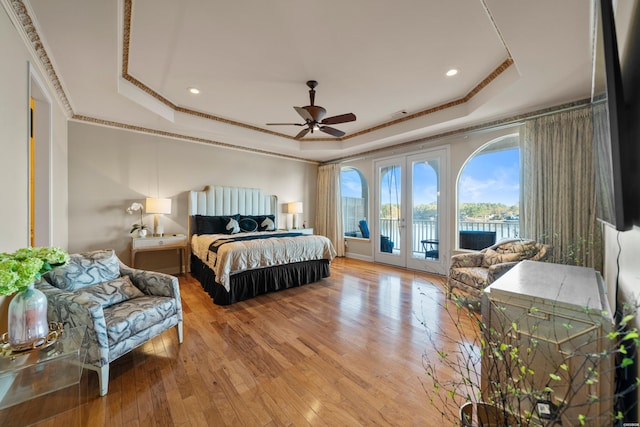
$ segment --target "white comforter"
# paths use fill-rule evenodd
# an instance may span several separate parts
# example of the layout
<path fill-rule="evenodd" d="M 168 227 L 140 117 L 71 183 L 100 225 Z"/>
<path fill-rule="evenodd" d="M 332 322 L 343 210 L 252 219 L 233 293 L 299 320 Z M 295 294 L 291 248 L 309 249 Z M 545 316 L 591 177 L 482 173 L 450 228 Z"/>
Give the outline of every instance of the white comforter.
<path fill-rule="evenodd" d="M 336 256 L 336 252 L 329 239 L 324 236 L 309 235 L 238 241 L 221 245 L 216 253 L 209 251 L 209 247 L 215 240 L 232 238 L 236 236 L 245 236 L 267 234 L 274 234 L 269 232 L 255 232 L 232 235 L 224 234 L 202 235 L 193 235 L 191 240 L 192 252 L 215 272 L 216 281 L 225 287 L 228 292 L 230 288 L 230 275 L 247 270 L 312 260 L 327 259 L 331 261 Z"/>

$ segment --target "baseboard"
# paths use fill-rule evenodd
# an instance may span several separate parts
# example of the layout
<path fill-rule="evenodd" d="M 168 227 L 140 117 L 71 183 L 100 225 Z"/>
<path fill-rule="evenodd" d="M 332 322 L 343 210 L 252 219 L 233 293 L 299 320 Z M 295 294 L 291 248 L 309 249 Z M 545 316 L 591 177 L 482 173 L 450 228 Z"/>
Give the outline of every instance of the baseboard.
<path fill-rule="evenodd" d="M 347 252 L 345 253 L 345 257 L 350 258 L 361 260 L 363 261 L 374 262 L 374 261 L 373 257 L 369 256 L 366 256 L 359 254 Z"/>

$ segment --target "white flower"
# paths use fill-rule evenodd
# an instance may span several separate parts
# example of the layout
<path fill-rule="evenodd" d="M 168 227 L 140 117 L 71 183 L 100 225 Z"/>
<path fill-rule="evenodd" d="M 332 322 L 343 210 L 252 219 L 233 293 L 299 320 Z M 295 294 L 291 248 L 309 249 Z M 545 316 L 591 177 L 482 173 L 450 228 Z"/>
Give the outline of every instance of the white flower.
<path fill-rule="evenodd" d="M 126 209 L 127 213 L 132 214 L 134 212 L 139 210 L 142 211 L 143 207 L 142 203 L 134 202 L 131 206 Z"/>
<path fill-rule="evenodd" d="M 130 232 L 131 233 L 136 230 L 144 230 L 148 227 L 143 223 L 143 207 L 142 203 L 134 202 L 131 206 L 126 209 L 126 212 L 131 215 L 133 212 L 138 211 L 140 212 L 140 222 L 138 225 L 137 223 L 132 225 Z"/>

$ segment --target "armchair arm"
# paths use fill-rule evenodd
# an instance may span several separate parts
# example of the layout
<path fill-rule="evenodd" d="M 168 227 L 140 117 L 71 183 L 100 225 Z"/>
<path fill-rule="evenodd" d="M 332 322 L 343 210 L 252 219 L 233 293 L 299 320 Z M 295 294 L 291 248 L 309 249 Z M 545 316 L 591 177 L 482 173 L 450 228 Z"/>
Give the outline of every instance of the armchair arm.
<path fill-rule="evenodd" d="M 178 278 L 167 274 L 131 268 L 120 262 L 120 270 L 121 276 L 129 276 L 133 284 L 145 294 L 148 295 L 170 297 L 176 299 L 176 308 L 178 320 L 182 321 L 183 317 Z"/>
<path fill-rule="evenodd" d="M 103 307 L 98 303 L 71 292 L 58 289 L 42 279 L 37 285 L 38 289 L 42 291 L 47 297 L 48 319 L 58 321 L 69 327 L 86 326 L 86 338 L 82 344 L 87 350 L 85 363 L 100 367 L 109 363 L 109 346 Z"/>
<path fill-rule="evenodd" d="M 520 262 L 518 261 L 514 261 L 512 262 L 506 262 L 495 264 L 490 266 L 487 278 L 489 285 L 499 278 L 512 268 Z"/>
<path fill-rule="evenodd" d="M 477 267 L 481 265 L 484 258 L 484 253 L 475 252 L 473 253 L 466 253 L 454 255 L 451 257 L 451 261 L 450 268 L 471 267 Z"/>
<path fill-rule="evenodd" d="M 133 284 L 144 293 L 148 295 L 172 297 L 180 301 L 180 295 L 178 279 L 175 277 L 167 274 L 145 270 L 135 269 L 127 266 L 121 262 L 120 265 L 120 272 L 121 276 L 129 276 Z"/>

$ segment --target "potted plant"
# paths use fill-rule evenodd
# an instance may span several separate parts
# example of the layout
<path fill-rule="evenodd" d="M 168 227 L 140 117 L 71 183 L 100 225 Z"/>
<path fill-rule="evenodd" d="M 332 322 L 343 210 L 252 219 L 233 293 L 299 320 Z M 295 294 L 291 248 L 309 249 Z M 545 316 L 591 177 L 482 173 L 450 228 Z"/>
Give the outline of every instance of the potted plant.
<path fill-rule="evenodd" d="M 23 350 L 41 345 L 49 332 L 47 318 L 47 300 L 45 294 L 34 287 L 34 283 L 45 273 L 54 268 L 65 264 L 69 258 L 68 253 L 60 248 L 38 247 L 40 248 L 23 248 L 11 253 L 0 253 L 0 295 L 6 296 L 16 294 L 9 304 L 8 333 L 2 337 L 2 341 L 7 343 L 15 350 Z"/>
<path fill-rule="evenodd" d="M 567 425 L 609 426 L 624 419 L 625 414 L 614 411 L 606 415 L 589 413 L 589 407 L 603 397 L 592 393 L 586 403 L 579 397 L 605 377 L 614 375 L 615 369 L 630 366 L 636 356 L 628 350 L 630 344 L 637 346 L 640 342 L 637 328 L 631 326 L 638 307 L 626 307 L 607 335 L 589 334 L 569 352 L 550 351 L 532 338 L 525 339 L 526 346 L 514 344 L 513 336 L 519 336 L 522 322 L 531 322 L 531 317 L 535 318 L 536 308 L 530 306 L 528 319 L 513 319 L 497 327 L 485 325 L 479 313 L 466 307 L 463 301 L 455 297 L 440 304 L 444 317 L 439 320 L 437 329 L 424 322 L 432 345 L 423 355 L 423 364 L 426 374 L 423 387 L 431 403 L 439 412 L 448 425 L 473 426 L 556 426 Z M 612 399 L 618 399 L 637 388 L 640 379 L 636 378 L 634 384 L 625 390 L 614 392 Z M 606 341 L 603 352 L 591 352 L 595 340 Z M 486 299 L 483 304 L 495 304 L 490 308 L 499 312 L 509 309 Z M 535 374 L 540 365 L 541 359 L 544 363 L 544 373 Z M 561 327 L 569 329 L 574 326 L 568 322 Z M 602 313 L 592 313 L 596 317 Z M 538 327 L 529 323 L 529 327 Z"/>
<path fill-rule="evenodd" d="M 143 222 L 143 205 L 137 202 L 133 202 L 131 206 L 126 209 L 126 212 L 131 215 L 133 212 L 138 211 L 140 212 L 140 223 L 134 223 L 130 230 L 130 234 L 137 230 L 139 237 L 146 237 L 148 231 L 147 227 Z"/>

